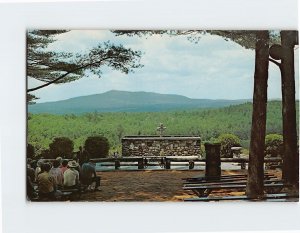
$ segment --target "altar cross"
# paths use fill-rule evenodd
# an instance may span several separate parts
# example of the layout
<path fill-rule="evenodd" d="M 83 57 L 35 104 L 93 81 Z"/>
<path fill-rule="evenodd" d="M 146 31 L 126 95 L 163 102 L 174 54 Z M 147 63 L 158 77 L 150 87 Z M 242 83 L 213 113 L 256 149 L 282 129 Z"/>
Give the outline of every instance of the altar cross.
<path fill-rule="evenodd" d="M 161 138 L 162 136 L 162 135 L 166 128 L 163 124 L 164 123 L 159 123 L 161 124 L 157 127 L 157 131 L 159 131 L 160 135 Z"/>

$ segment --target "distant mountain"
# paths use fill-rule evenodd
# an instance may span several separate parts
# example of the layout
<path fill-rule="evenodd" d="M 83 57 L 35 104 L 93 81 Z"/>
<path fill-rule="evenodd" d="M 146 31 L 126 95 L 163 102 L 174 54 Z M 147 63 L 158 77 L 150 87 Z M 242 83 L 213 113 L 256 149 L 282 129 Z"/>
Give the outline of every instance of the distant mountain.
<path fill-rule="evenodd" d="M 161 94 L 149 92 L 137 92 L 117 91 L 113 90 L 104 93 L 86 96 L 82 96 L 54 102 L 39 103 L 27 106 L 30 113 L 41 113 L 64 114 L 78 114 L 97 111 L 98 112 L 157 112 L 175 110 L 179 110 L 201 108 L 217 108 L 249 102 L 249 100 L 230 100 L 192 99 L 181 95 L 169 94 Z"/>

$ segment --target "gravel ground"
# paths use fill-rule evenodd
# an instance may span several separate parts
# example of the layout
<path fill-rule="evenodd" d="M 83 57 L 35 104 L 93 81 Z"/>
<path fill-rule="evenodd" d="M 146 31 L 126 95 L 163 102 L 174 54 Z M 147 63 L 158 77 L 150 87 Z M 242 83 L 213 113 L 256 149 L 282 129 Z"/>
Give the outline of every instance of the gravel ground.
<path fill-rule="evenodd" d="M 144 171 L 114 171 L 98 172 L 98 175 L 101 176 L 101 191 L 89 192 L 82 195 L 81 201 L 107 201 L 109 202 L 122 201 L 182 201 L 186 198 L 195 197 L 195 194 L 191 191 L 186 191 L 182 189 L 183 182 L 182 178 L 199 176 L 204 174 L 204 170 L 186 170 L 182 171 L 178 170 L 146 170 Z M 245 170 L 233 170 L 229 171 L 222 171 L 222 174 L 238 174 L 248 172 Z"/>

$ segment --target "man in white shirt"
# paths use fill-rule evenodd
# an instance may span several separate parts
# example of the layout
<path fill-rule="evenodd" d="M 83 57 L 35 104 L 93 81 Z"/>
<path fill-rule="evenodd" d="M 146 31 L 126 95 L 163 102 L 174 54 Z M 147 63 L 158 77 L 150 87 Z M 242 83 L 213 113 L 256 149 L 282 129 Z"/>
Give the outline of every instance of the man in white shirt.
<path fill-rule="evenodd" d="M 68 168 L 64 173 L 64 188 L 78 188 L 79 182 L 79 172 L 75 169 L 78 167 L 78 163 L 77 165 L 76 161 L 70 161 L 68 164 Z"/>

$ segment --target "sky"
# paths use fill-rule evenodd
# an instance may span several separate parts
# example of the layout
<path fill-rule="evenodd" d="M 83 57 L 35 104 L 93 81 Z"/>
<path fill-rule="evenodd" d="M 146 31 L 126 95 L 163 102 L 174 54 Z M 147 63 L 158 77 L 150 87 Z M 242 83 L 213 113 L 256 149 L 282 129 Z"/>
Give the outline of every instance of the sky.
<path fill-rule="evenodd" d="M 56 37 L 56 41 L 49 46 L 49 50 L 79 53 L 84 53 L 93 47 L 108 41 L 117 44 L 122 44 L 126 47 L 143 52 L 141 63 L 144 67 L 136 69 L 134 73 L 125 74 L 106 67 L 101 68 L 103 73 L 101 78 L 88 73 L 82 79 L 69 83 L 48 86 L 32 93 L 41 98 L 35 102 L 45 102 L 61 100 L 79 96 L 103 93 L 112 90 L 153 92 L 165 94 L 176 94 L 198 99 L 252 99 L 253 91 L 253 82 L 255 54 L 253 50 L 246 49 L 231 41 L 226 41 L 221 37 L 209 35 L 203 35 L 197 44 L 188 40 L 186 36 L 176 36 L 158 35 L 143 37 L 116 36 L 108 30 L 73 30 Z M 268 99 L 281 99 L 281 84 L 280 71 L 276 65 L 270 63 L 269 71 L 268 94 Z M 27 87 L 32 88 L 43 83 L 29 78 Z M 299 73 L 298 65 L 296 67 L 296 92 L 298 100 Z M 298 49 L 295 49 L 295 62 L 298 64 Z"/>

